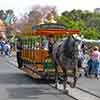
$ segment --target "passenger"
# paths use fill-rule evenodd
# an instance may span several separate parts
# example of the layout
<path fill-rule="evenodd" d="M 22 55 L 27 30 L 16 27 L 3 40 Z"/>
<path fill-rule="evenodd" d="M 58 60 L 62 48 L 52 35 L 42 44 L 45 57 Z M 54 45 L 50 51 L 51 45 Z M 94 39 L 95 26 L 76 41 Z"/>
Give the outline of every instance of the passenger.
<path fill-rule="evenodd" d="M 88 62 L 89 70 L 89 74 L 94 73 L 95 73 L 95 74 L 98 80 L 100 78 L 99 73 L 100 75 L 100 55 L 99 48 L 96 46 L 95 46 L 91 54 L 90 60 Z"/>
<path fill-rule="evenodd" d="M 48 42 L 48 51 L 50 56 L 52 56 L 53 44 L 54 46 L 55 41 L 53 37 L 49 37 Z"/>
<path fill-rule="evenodd" d="M 41 49 L 40 48 L 40 43 L 38 42 L 36 42 L 35 47 L 34 49 L 37 50 Z"/>
<path fill-rule="evenodd" d="M 47 42 L 44 47 L 44 50 L 48 50 L 48 42 Z"/>
<path fill-rule="evenodd" d="M 45 39 L 42 43 L 42 49 L 47 50 L 48 50 L 48 41 L 46 40 Z"/>

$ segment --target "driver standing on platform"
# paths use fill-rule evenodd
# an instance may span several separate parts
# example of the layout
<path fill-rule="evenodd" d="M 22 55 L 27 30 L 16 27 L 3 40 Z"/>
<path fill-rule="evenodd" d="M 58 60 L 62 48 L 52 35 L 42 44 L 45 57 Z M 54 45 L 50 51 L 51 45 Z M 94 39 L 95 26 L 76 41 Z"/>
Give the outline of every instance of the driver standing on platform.
<path fill-rule="evenodd" d="M 55 41 L 53 37 L 51 35 L 48 40 L 48 43 L 49 55 L 52 56 L 53 44 L 54 46 Z"/>
<path fill-rule="evenodd" d="M 21 68 L 22 66 L 21 51 L 22 49 L 22 44 L 21 39 L 19 39 L 17 40 L 16 49 L 16 54 L 17 58 L 18 68 Z"/>

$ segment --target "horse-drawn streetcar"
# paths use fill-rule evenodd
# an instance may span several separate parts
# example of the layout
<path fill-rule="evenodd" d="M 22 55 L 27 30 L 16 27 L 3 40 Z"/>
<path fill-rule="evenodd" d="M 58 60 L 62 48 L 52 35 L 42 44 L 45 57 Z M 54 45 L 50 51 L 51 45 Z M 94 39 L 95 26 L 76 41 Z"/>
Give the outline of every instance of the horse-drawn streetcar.
<path fill-rule="evenodd" d="M 66 28 L 64 25 L 60 24 L 57 24 L 51 23 L 49 24 L 45 24 L 37 25 L 32 27 L 33 31 L 32 33 L 25 33 L 19 37 L 21 42 L 22 49 L 21 50 L 21 58 L 20 58 L 22 62 L 21 64 L 21 68 L 20 69 L 24 71 L 31 76 L 35 78 L 42 79 L 55 79 L 56 77 L 56 81 L 58 79 L 57 76 L 59 76 L 63 78 L 66 81 L 67 76 L 72 75 L 74 76 L 74 81 L 75 81 L 73 85 L 77 84 L 76 83 L 76 74 L 78 71 L 77 67 L 77 62 L 78 44 L 77 39 L 74 39 L 73 34 L 78 34 L 81 32 L 78 30 L 66 30 Z M 69 67 L 65 67 L 67 64 Z M 76 52 L 76 56 L 75 54 L 74 52 Z M 66 88 L 65 84 L 64 87 L 65 88 Z M 68 58 L 65 57 L 68 56 Z M 73 67 L 70 67 L 71 65 Z M 50 43 L 51 41 L 51 45 Z M 66 46 L 67 44 L 67 48 Z"/>

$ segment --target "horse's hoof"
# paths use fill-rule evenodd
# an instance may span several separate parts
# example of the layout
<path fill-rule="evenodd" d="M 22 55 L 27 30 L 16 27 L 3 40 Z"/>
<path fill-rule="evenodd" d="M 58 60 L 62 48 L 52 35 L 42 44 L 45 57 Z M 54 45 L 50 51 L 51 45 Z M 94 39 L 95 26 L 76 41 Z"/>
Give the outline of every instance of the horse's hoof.
<path fill-rule="evenodd" d="M 69 94 L 69 91 L 68 90 L 64 90 L 63 93 L 64 94 Z"/>
<path fill-rule="evenodd" d="M 56 89 L 58 89 L 58 87 L 59 83 L 56 83 L 55 86 Z"/>
<path fill-rule="evenodd" d="M 82 76 L 82 74 L 79 74 L 79 78 L 83 77 Z"/>
<path fill-rule="evenodd" d="M 88 76 L 88 73 L 85 73 L 84 76 L 88 78 L 89 74 Z"/>
<path fill-rule="evenodd" d="M 56 83 L 55 87 L 57 90 L 58 87 Z"/>
<path fill-rule="evenodd" d="M 75 88 L 76 87 L 75 83 L 70 83 L 70 87 L 73 88 Z"/>

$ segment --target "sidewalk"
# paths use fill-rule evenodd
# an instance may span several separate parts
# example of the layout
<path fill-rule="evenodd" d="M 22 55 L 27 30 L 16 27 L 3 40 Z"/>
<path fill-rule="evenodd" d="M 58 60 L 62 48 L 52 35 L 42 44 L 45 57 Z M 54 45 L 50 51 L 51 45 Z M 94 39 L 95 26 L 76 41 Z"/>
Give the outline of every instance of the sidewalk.
<path fill-rule="evenodd" d="M 78 86 L 76 87 L 80 87 L 79 88 L 87 91 L 94 94 L 99 97 L 100 97 L 100 78 L 99 80 L 95 78 L 88 78 L 84 77 L 79 79 Z"/>

